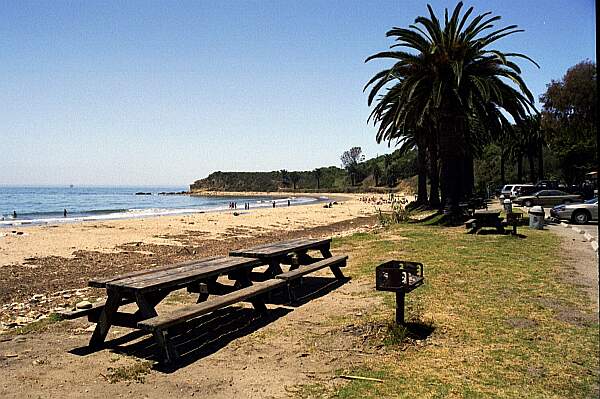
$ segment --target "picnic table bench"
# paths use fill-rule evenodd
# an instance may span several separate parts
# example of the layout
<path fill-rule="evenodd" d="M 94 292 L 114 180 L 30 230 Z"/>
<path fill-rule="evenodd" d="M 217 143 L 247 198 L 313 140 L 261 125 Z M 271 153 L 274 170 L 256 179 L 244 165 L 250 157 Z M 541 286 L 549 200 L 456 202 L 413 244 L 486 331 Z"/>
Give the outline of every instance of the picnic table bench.
<path fill-rule="evenodd" d="M 332 256 L 330 250 L 331 238 L 323 239 L 302 238 L 256 246 L 251 248 L 230 251 L 229 255 L 260 259 L 264 263 L 270 265 L 266 273 L 287 281 L 288 293 L 291 302 L 295 301 L 295 293 L 293 285 L 295 281 L 302 282 L 301 277 L 305 275 L 327 267 L 329 267 L 332 272 L 337 279 L 341 280 L 345 278 L 341 270 L 346 264 L 347 256 Z M 315 258 L 307 254 L 309 250 L 318 251 L 324 258 Z M 282 273 L 281 264 L 289 264 L 290 268 L 288 272 Z"/>
<path fill-rule="evenodd" d="M 488 210 L 482 211 L 475 211 L 472 216 L 464 225 L 469 229 L 468 234 L 475 234 L 480 230 L 485 227 L 491 227 L 495 228 L 499 232 L 504 232 L 503 218 L 500 215 L 500 211 Z"/>
<path fill-rule="evenodd" d="M 506 214 L 506 221 L 504 222 L 506 226 L 512 226 L 512 229 L 511 234 L 513 235 L 517 235 L 517 226 L 521 223 L 523 216 L 523 214 L 518 212 L 510 212 Z"/>
<path fill-rule="evenodd" d="M 62 318 L 69 319 L 87 316 L 89 321 L 97 323 L 89 343 L 93 349 L 102 345 L 112 325 L 141 329 L 152 332 L 167 364 L 173 362 L 178 355 L 170 340 L 169 328 L 238 302 L 247 301 L 261 314 L 267 311 L 263 298 L 269 292 L 287 286 L 290 293 L 291 283 L 305 275 L 329 266 L 337 278 L 343 278 L 340 268 L 346 265 L 347 256 L 332 256 L 329 250 L 331 239 L 299 239 L 265 245 L 233 252 L 237 256 L 220 256 L 185 262 L 109 277 L 91 280 L 88 286 L 107 289 L 107 301 L 94 304 L 91 308 L 61 312 Z M 196 304 L 188 305 L 167 313 L 159 315 L 155 308 L 170 292 L 184 288 L 190 292 L 199 294 Z M 137 309 L 134 313 L 120 312 L 119 307 L 135 302 Z M 319 250 L 324 258 L 314 258 L 308 255 L 308 250 Z M 222 275 L 235 283 L 230 285 L 217 282 Z M 268 264 L 267 272 L 255 273 L 253 269 Z M 282 263 L 291 266 L 286 273 L 281 268 Z M 242 251 L 253 256 L 241 256 Z M 293 292 L 289 297 L 293 301 Z"/>

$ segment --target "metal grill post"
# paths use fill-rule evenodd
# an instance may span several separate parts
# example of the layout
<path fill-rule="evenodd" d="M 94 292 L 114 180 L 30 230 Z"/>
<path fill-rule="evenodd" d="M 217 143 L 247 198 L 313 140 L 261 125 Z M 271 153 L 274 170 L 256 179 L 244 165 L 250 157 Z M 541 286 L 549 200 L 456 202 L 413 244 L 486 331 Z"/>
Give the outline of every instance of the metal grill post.
<path fill-rule="evenodd" d="M 397 291 L 396 294 L 396 323 L 399 325 L 404 324 L 405 299 L 405 293 L 402 291 Z"/>

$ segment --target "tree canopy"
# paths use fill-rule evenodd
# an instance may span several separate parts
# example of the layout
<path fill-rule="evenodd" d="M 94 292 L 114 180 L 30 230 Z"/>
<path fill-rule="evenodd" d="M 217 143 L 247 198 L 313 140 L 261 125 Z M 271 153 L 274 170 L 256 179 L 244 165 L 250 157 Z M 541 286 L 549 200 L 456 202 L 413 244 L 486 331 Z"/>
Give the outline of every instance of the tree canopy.
<path fill-rule="evenodd" d="M 394 60 L 393 66 L 378 73 L 366 84 L 365 89 L 369 88 L 368 105 L 376 103 L 369 118 L 378 126 L 377 141 L 413 142 L 419 153 L 427 153 L 434 166 L 429 168 L 429 174 L 438 174 L 437 157 L 441 164 L 439 169 L 442 200 L 451 210 L 457 208 L 459 202 L 471 194 L 474 182 L 473 160 L 497 132 L 510 123 L 505 115 L 510 115 L 516 122 L 526 119 L 533 109 L 533 97 L 521 76 L 521 70 L 515 60 L 520 58 L 536 63 L 524 54 L 498 51 L 490 46 L 507 35 L 523 31 L 515 25 L 495 29 L 495 23 L 501 19 L 488 12 L 472 17 L 473 6 L 461 14 L 463 3 L 459 2 L 451 14 L 445 9 L 443 23 L 438 19 L 430 5 L 426 6 L 430 16 L 420 16 L 407 28 L 394 27 L 386 33 L 397 42 L 388 50 L 368 57 L 366 61 L 378 59 Z M 420 167 L 420 180 L 425 178 L 426 167 Z M 419 163 L 426 162 L 424 154 Z"/>

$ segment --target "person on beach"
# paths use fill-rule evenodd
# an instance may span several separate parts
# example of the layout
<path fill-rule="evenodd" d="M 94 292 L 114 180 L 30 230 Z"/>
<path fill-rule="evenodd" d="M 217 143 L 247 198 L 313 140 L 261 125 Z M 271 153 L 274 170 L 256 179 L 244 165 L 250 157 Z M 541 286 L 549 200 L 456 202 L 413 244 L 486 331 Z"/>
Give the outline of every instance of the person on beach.
<path fill-rule="evenodd" d="M 15 209 L 13 212 L 13 218 L 16 219 L 17 218 L 17 214 Z"/>
<path fill-rule="evenodd" d="M 290 206 L 290 203 L 291 205 L 289 198 L 287 201 L 287 205 Z"/>
<path fill-rule="evenodd" d="M 63 214 L 66 219 L 67 216 L 67 211 L 65 207 Z"/>
<path fill-rule="evenodd" d="M 275 208 L 275 201 L 273 201 L 272 204 L 273 208 Z"/>

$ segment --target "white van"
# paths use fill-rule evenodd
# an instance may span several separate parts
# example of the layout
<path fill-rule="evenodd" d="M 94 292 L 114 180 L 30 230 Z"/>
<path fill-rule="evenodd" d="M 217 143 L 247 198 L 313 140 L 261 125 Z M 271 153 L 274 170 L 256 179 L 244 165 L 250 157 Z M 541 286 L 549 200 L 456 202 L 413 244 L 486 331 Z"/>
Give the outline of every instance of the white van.
<path fill-rule="evenodd" d="M 500 193 L 500 195 L 504 195 L 505 198 L 510 198 L 512 199 L 517 197 L 518 195 L 517 190 L 519 190 L 522 188 L 531 188 L 535 186 L 532 184 L 508 184 L 510 185 L 505 185 L 502 189 Z"/>
<path fill-rule="evenodd" d="M 502 195 L 506 198 L 508 198 L 510 196 L 513 186 L 514 185 L 506 185 L 501 189 L 500 194 L 501 195 Z"/>
<path fill-rule="evenodd" d="M 518 185 L 514 185 L 511 191 L 511 198 L 515 198 L 519 196 L 528 195 L 533 187 L 536 187 L 532 184 L 522 184 Z M 524 191 L 528 191 L 527 192 L 523 194 Z"/>

